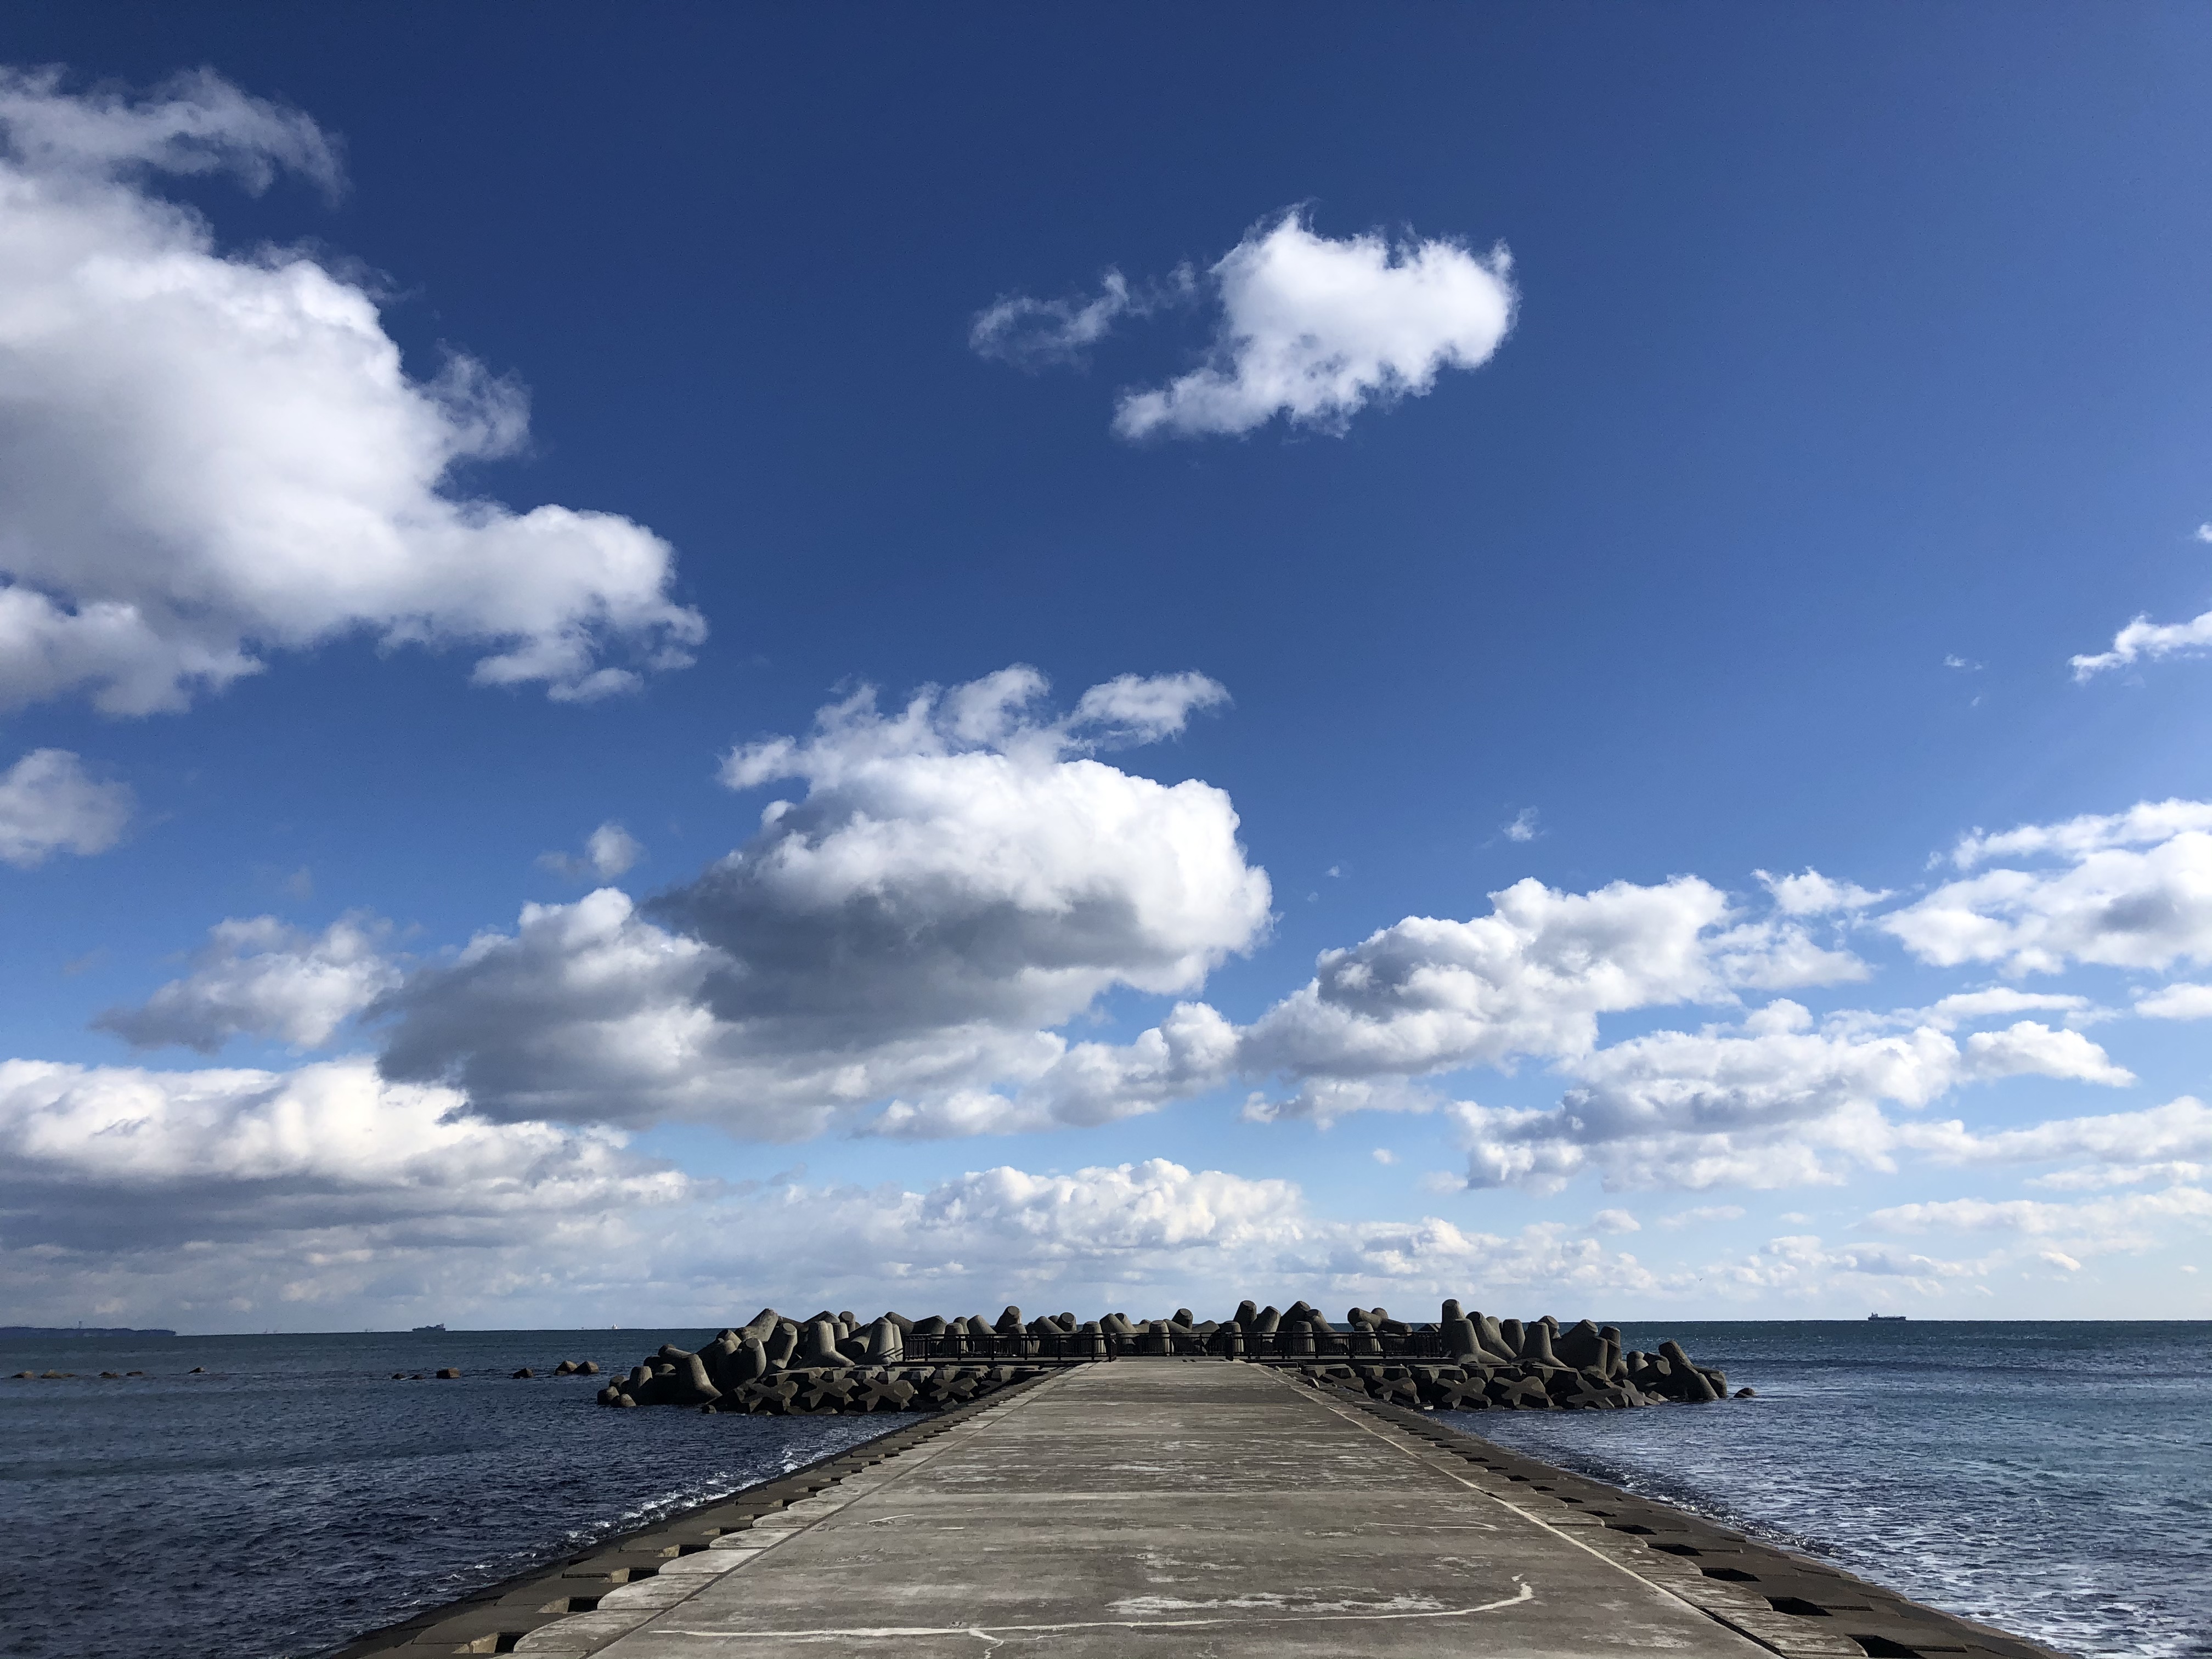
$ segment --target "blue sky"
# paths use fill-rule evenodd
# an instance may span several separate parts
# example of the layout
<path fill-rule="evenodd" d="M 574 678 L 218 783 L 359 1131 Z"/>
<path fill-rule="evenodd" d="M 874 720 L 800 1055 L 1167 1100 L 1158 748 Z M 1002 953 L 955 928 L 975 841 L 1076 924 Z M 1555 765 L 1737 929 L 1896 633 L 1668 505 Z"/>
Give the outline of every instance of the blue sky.
<path fill-rule="evenodd" d="M 0 1273 L 21 1317 L 237 1328 L 716 1320 L 770 1302 L 1149 1305 L 1246 1294 L 1615 1316 L 2203 1314 L 2212 924 L 2212 784 L 2203 741 L 2212 593 L 2212 117 L 2199 97 L 2212 24 L 2189 9 L 1752 9 L 1250 14 L 1006 21 L 917 14 L 480 13 L 27 7 L 10 20 L 0 342 Z"/>

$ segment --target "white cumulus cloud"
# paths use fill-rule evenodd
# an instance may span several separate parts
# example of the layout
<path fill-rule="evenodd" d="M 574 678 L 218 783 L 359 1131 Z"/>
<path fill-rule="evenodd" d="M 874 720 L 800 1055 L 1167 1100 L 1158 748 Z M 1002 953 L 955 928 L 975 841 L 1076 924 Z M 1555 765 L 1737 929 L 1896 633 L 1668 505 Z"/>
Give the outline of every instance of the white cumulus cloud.
<path fill-rule="evenodd" d="M 143 1048 L 177 1044 L 211 1054 L 234 1036 L 250 1034 L 307 1049 L 326 1044 L 341 1025 L 401 981 L 401 970 L 382 951 L 389 927 L 366 914 L 350 914 L 315 936 L 289 927 L 273 916 L 226 920 L 210 930 L 209 944 L 193 958 L 188 975 L 166 983 L 139 1007 L 108 1009 L 92 1023 Z"/>
<path fill-rule="evenodd" d="M 1561 1227 L 1537 1224 L 1512 1236 L 1470 1231 L 1443 1219 L 1337 1222 L 1314 1216 L 1296 1184 L 1150 1159 L 1042 1175 L 1001 1165 L 918 1187 L 700 1182 L 632 1154 L 616 1133 L 478 1120 L 452 1091 L 390 1085 L 359 1060 L 297 1071 L 167 1073 L 0 1062 L 0 1201 L 10 1221 L 0 1256 L 16 1306 L 40 1317 L 94 1303 L 145 1318 L 158 1310 L 204 1327 L 390 1322 L 396 1310 L 525 1325 L 588 1312 L 629 1325 L 743 1317 L 763 1302 L 991 1313 L 1006 1301 L 1155 1315 L 1187 1302 L 1224 1315 L 1241 1295 L 1333 1297 L 1426 1311 L 1443 1295 L 1516 1294 L 1530 1301 L 1656 1288 L 1661 1281 L 1635 1260 Z M 583 1350 L 605 1363 L 631 1357 L 605 1347 Z"/>
<path fill-rule="evenodd" d="M 2050 856 L 2079 860 L 2090 854 L 2114 848 L 2148 845 L 2166 842 L 2188 830 L 2212 830 L 2212 803 L 2171 798 L 2162 801 L 2139 803 L 2122 813 L 2087 814 L 2048 824 L 2027 824 L 1995 834 L 1977 830 L 1959 840 L 1951 854 L 1952 861 L 1962 871 L 2000 858 Z"/>
<path fill-rule="evenodd" d="M 185 76 L 145 99 L 66 93 L 54 71 L 0 76 L 0 707 L 82 691 L 110 714 L 168 711 L 264 666 L 260 655 L 363 632 L 384 643 L 477 647 L 474 678 L 483 684 L 544 684 L 556 699 L 588 699 L 635 686 L 641 671 L 686 663 L 704 622 L 669 598 L 673 554 L 660 538 L 623 517 L 549 505 L 521 512 L 454 490 L 457 464 L 514 452 L 526 432 L 522 394 L 464 356 L 427 380 L 409 373 L 369 292 L 296 252 L 226 252 L 201 216 L 154 193 L 159 173 L 228 172 L 255 189 L 286 171 L 336 187 L 335 148 L 305 116 L 247 96 L 211 74 Z"/>
<path fill-rule="evenodd" d="M 1396 243 L 1374 233 L 1340 240 L 1319 236 L 1295 210 L 1250 233 L 1210 271 L 1224 310 L 1211 362 L 1158 389 L 1127 394 L 1116 410 L 1115 430 L 1126 437 L 1243 434 L 1282 414 L 1292 423 L 1339 431 L 1368 404 L 1427 393 L 1444 368 L 1476 368 L 1493 355 L 1511 327 L 1517 301 L 1504 248 L 1480 256 L 1446 239 Z"/>
<path fill-rule="evenodd" d="M 2177 981 L 2136 1000 L 2133 1011 L 2141 1017 L 2174 1020 L 2192 1020 L 2212 1018 L 2212 985 Z"/>
<path fill-rule="evenodd" d="M 1777 909 L 1786 915 L 1802 916 L 1860 911 L 1892 896 L 1887 890 L 1871 890 L 1848 881 L 1836 881 L 1809 868 L 1797 875 L 1777 877 L 1764 870 L 1754 871 L 1755 877 L 1771 892 Z"/>
<path fill-rule="evenodd" d="M 2019 1128 L 1976 1133 L 1959 1121 L 1903 1126 L 1899 1141 L 1940 1162 L 1964 1165 L 2088 1160 L 2103 1166 L 2212 1158 L 2212 1107 L 2185 1095 L 2157 1108 L 2050 1121 Z"/>
<path fill-rule="evenodd" d="M 2019 1075 L 2035 1075 L 2081 1081 L 2109 1086 L 2123 1086 L 2136 1081 L 2132 1073 L 2112 1061 L 2102 1048 L 2077 1031 L 2054 1030 L 2038 1022 L 2021 1021 L 2002 1030 L 1974 1033 L 1966 1039 L 1965 1051 L 1970 1071 L 1979 1078 L 1992 1079 Z"/>
<path fill-rule="evenodd" d="M 1449 1109 L 1468 1152 L 1470 1185 L 1556 1190 L 1585 1172 L 1600 1174 L 1609 1189 L 1752 1188 L 1837 1183 L 1851 1167 L 1887 1169 L 1904 1133 L 1884 1114 L 1885 1104 L 1917 1110 L 1965 1081 L 2032 1074 L 2117 1086 L 2134 1079 L 2080 1034 L 2021 1022 L 2003 1032 L 1977 1034 L 1961 1046 L 1932 1026 L 1884 1037 L 1813 1030 L 1807 1010 L 1784 1000 L 1748 1016 L 1739 1030 L 1658 1031 L 1594 1051 L 1564 1066 L 1576 1084 L 1548 1110 L 1456 1103 Z"/>
<path fill-rule="evenodd" d="M 1339 1088 L 1325 1101 L 1323 1085 L 1370 1083 L 1522 1058 L 1566 1059 L 1595 1048 L 1600 1014 L 1690 1001 L 1733 1001 L 1735 987 L 1830 982 L 1863 975 L 1864 965 L 1846 953 L 1820 950 L 1795 925 L 1739 921 L 1723 891 L 1692 876 L 1649 886 L 1619 882 L 1586 894 L 1562 893 L 1530 878 L 1492 895 L 1492 913 L 1463 921 L 1411 916 L 1351 947 L 1322 952 L 1313 981 L 1267 1012 L 1243 1033 L 1238 1067 L 1251 1075 L 1278 1074 L 1304 1085 L 1295 1099 L 1253 1115 L 1328 1116 L 1361 1103 Z"/>
<path fill-rule="evenodd" d="M 687 1178 L 630 1157 L 617 1134 L 481 1121 L 453 1091 L 386 1083 L 365 1058 L 314 1064 L 285 1074 L 253 1070 L 164 1071 L 0 1060 L 0 1203 L 11 1215 L 8 1242 L 115 1248 L 406 1222 L 486 1224 L 495 1233 L 559 1212 L 590 1212 L 610 1204 L 665 1200 L 690 1190 Z"/>
<path fill-rule="evenodd" d="M 135 809 L 134 795 L 126 785 L 95 780 L 76 753 L 46 747 L 28 752 L 0 775 L 0 860 L 22 869 L 36 866 L 57 851 L 88 856 L 108 849 L 119 839 Z"/>
<path fill-rule="evenodd" d="M 1196 780 L 1167 786 L 1105 764 L 1091 750 L 1167 738 L 1224 694 L 1203 676 L 1126 677 L 1091 688 L 1061 717 L 1042 709 L 1042 677 L 1018 667 L 963 686 L 926 690 L 889 714 L 866 690 L 823 710 L 811 734 L 763 739 L 732 751 L 722 775 L 733 788 L 796 780 L 804 794 L 770 802 L 753 839 L 641 911 L 612 889 L 565 906 L 529 906 L 515 933 L 480 935 L 454 962 L 422 969 L 382 1006 L 397 1021 L 383 1063 L 393 1077 L 454 1081 L 495 1115 L 622 1120 L 708 1118 L 746 1133 L 798 1137 L 887 1108 L 878 1127 L 906 1134 L 1101 1121 L 1205 1085 L 1229 1040 L 1218 1015 L 1194 1004 L 1118 1052 L 1068 1042 L 1056 1031 L 1115 986 L 1171 995 L 1262 937 L 1271 896 L 1266 874 L 1246 863 L 1227 796 Z"/>
<path fill-rule="evenodd" d="M 2057 972 L 2070 962 L 2163 970 L 2177 961 L 2212 962 L 2212 834 L 2198 825 L 2212 819 L 2212 809 L 2201 803 L 2167 802 L 2140 806 L 2129 814 L 2021 828 L 1997 836 L 1969 838 L 1954 856 L 1964 866 L 2008 855 L 2054 857 L 2066 861 L 2060 868 L 1992 867 L 1944 884 L 1921 899 L 1877 920 L 1917 957 L 1941 967 L 1988 961 L 2010 975 Z"/>

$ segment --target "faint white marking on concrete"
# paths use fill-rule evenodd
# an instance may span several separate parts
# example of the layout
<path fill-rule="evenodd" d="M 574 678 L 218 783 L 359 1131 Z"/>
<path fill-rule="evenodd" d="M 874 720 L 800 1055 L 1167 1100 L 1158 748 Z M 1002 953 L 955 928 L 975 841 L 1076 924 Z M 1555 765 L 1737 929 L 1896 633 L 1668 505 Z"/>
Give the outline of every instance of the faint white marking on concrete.
<path fill-rule="evenodd" d="M 1307 1613 L 1297 1612 L 1270 1617 L 1103 1620 L 967 1626 L 854 1627 L 811 1630 L 753 1629 L 705 1631 L 645 1629 L 640 1634 L 661 1637 L 685 1637 L 724 1642 L 751 1637 L 781 1642 L 893 1639 L 969 1635 L 993 1647 L 1004 1644 L 1003 1635 L 1047 1634 L 1097 1629 L 1121 1629 L 1139 1632 L 1232 1626 L 1245 1627 L 1279 1624 L 1364 1623 L 1466 1617 L 1522 1604 L 1535 1598 L 1534 1588 L 1517 1579 L 1519 1591 L 1511 1597 L 1470 1607 L 1401 1611 Z"/>

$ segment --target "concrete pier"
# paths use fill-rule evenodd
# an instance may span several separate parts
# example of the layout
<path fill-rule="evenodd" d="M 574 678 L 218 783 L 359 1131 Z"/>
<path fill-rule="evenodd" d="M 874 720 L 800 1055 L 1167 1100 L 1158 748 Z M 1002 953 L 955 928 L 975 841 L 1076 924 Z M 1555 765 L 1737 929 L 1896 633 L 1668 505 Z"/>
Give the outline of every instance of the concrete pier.
<path fill-rule="evenodd" d="M 566 1658 L 649 1659 L 1045 1651 L 1058 1655 L 1490 1655 L 1564 1659 L 1662 1650 L 1686 1659 L 1778 1653 L 1857 1655 L 1866 1649 L 1750 1597 L 1749 1606 L 1811 1644 L 1756 1640 L 1643 1571 L 1635 1557 L 1685 1567 L 1546 1494 L 1530 1509 L 1525 1491 L 1354 1401 L 1307 1388 L 1264 1366 L 1172 1359 L 1078 1367 L 981 1411 L 938 1437 L 605 1595 L 597 1607 L 534 1630 L 514 1650 Z M 1690 1569 L 1692 1579 L 1725 1595 L 1739 1593 Z"/>

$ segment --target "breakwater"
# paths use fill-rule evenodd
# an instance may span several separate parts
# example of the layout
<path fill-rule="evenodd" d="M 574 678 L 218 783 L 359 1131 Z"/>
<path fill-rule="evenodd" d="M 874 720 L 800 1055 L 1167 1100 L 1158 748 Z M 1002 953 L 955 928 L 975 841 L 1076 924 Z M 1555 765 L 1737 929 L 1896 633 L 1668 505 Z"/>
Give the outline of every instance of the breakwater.
<path fill-rule="evenodd" d="M 550 1576 L 347 1650 L 346 1659 L 382 1652 L 514 1651 L 556 1659 L 647 1659 L 678 1651 L 702 1659 L 1048 1651 L 1069 1659 L 1115 1659 L 1133 1651 L 1240 1659 L 1356 1653 L 1426 1659 L 1484 1651 L 1545 1659 L 1662 1650 L 1684 1659 L 2057 1658 L 2033 1643 L 1915 1604 L 1848 1574 L 1453 1431 L 1445 1419 L 1377 1401 L 1289 1367 L 1151 1359 L 1130 1364 L 1066 1364 L 955 1416 L 895 1431 L 781 1492 L 723 1504 Z"/>
<path fill-rule="evenodd" d="M 993 1321 L 981 1316 L 909 1317 L 890 1310 L 865 1322 L 848 1310 L 793 1319 L 768 1308 L 696 1352 L 665 1345 L 599 1393 L 599 1404 L 617 1408 L 660 1405 L 771 1415 L 935 1410 L 968 1401 L 1064 1365 L 1137 1358 L 1204 1358 L 1285 1364 L 1310 1380 L 1356 1387 L 1388 1403 L 1447 1410 L 1619 1409 L 1670 1402 L 1707 1403 L 1729 1397 L 1723 1372 L 1696 1363 L 1672 1340 L 1653 1352 L 1624 1350 L 1619 1328 L 1583 1321 L 1565 1328 L 1550 1315 L 1529 1321 L 1492 1316 L 1447 1299 L 1432 1322 L 1401 1322 L 1382 1308 L 1352 1308 L 1339 1323 L 1302 1300 L 1284 1310 L 1245 1300 L 1228 1320 L 1196 1320 L 1188 1309 L 1141 1322 L 1118 1311 L 1081 1322 L 1069 1312 L 1027 1317 L 1010 1305 Z"/>

